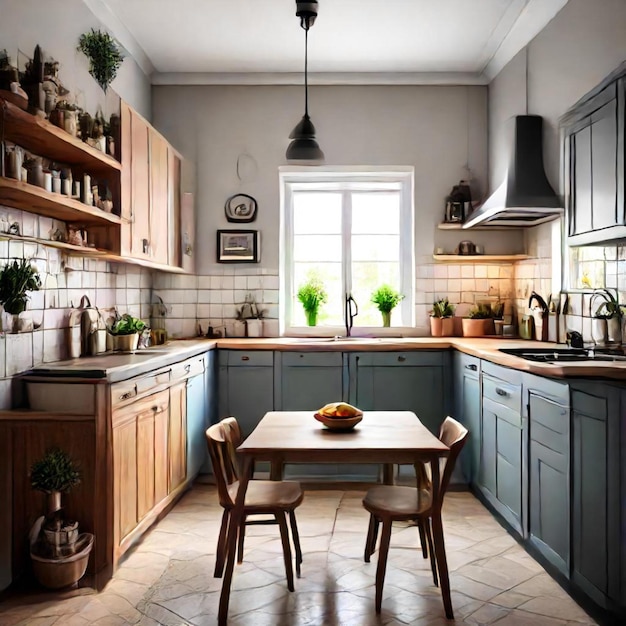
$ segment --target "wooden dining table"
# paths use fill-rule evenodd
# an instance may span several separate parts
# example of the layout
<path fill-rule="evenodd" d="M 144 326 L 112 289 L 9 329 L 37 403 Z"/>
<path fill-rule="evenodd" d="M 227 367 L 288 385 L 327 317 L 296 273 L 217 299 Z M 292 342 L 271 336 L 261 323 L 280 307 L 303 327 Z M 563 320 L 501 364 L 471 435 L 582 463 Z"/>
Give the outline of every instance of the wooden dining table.
<path fill-rule="evenodd" d="M 412 411 L 366 411 L 361 422 L 349 431 L 330 430 L 315 420 L 313 411 L 275 411 L 266 413 L 253 432 L 237 449 L 242 462 L 238 492 L 227 538 L 227 557 L 220 598 L 218 623 L 225 626 L 227 622 L 231 583 L 234 570 L 238 529 L 242 519 L 244 501 L 248 483 L 252 476 L 255 462 L 269 461 L 271 465 L 271 479 L 281 479 L 283 465 L 287 463 L 366 463 L 387 465 L 398 464 L 430 463 L 432 470 L 433 502 L 439 501 L 440 459 L 448 455 L 450 449 L 427 429 Z M 443 541 L 436 542 L 435 553 L 446 615 L 452 612 L 447 564 Z M 442 532 L 440 519 L 433 519 L 433 532 Z M 386 471 L 386 482 L 392 481 L 392 473 Z M 367 532 L 364 527 L 364 541 Z"/>

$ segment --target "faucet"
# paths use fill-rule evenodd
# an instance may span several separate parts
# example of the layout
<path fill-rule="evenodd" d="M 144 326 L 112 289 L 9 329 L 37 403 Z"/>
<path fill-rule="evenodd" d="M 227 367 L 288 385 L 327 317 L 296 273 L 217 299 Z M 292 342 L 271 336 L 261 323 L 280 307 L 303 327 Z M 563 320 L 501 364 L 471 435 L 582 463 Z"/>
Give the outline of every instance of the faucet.
<path fill-rule="evenodd" d="M 344 313 L 344 318 L 346 329 L 346 336 L 350 337 L 353 324 L 354 317 L 358 316 L 358 306 L 356 302 L 353 298 L 349 292 L 346 295 Z M 354 306 L 354 314 L 353 311 L 353 304 Z"/>
<path fill-rule="evenodd" d="M 536 301 L 539 305 L 541 309 L 542 327 L 541 337 L 541 341 L 548 341 L 548 323 L 549 309 L 548 305 L 544 299 L 536 292 L 532 290 L 528 303 L 528 309 L 532 308 L 533 301 Z"/>

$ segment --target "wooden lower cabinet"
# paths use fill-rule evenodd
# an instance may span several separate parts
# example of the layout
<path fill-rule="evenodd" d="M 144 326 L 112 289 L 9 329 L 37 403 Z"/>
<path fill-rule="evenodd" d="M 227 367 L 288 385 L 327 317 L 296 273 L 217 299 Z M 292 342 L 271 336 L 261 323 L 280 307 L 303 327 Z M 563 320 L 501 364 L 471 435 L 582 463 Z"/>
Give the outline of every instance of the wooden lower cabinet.
<path fill-rule="evenodd" d="M 169 471 L 169 491 L 172 492 L 185 481 L 187 465 L 186 448 L 186 389 L 187 381 L 175 385 L 170 388 L 169 436 L 169 461 L 168 465 Z"/>

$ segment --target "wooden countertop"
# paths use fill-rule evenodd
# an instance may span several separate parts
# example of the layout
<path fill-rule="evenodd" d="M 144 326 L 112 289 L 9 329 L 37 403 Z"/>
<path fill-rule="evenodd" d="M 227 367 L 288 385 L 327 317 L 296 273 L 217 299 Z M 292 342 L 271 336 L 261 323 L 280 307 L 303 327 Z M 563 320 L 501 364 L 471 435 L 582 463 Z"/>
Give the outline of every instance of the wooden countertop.
<path fill-rule="evenodd" d="M 216 340 L 218 349 L 298 351 L 340 351 L 344 352 L 357 351 L 407 351 L 431 349 L 454 349 L 503 366 L 547 377 L 562 378 L 606 378 L 626 381 L 626 362 L 571 362 L 560 364 L 543 363 L 525 360 L 519 357 L 500 352 L 500 348 L 530 348 L 552 347 L 561 349 L 566 346 L 560 344 L 504 338 L 425 337 L 405 338 L 356 338 L 334 340 L 329 338 L 294 338 L 283 337 L 279 338 L 240 339 L 232 338 Z"/>

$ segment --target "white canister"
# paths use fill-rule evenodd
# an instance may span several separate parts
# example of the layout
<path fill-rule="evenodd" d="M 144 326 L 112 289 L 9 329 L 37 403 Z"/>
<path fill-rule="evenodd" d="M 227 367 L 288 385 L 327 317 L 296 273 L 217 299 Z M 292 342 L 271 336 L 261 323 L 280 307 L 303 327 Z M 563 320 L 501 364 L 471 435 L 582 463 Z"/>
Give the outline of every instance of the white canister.
<path fill-rule="evenodd" d="M 607 342 L 614 344 L 621 344 L 622 339 L 621 318 L 617 316 L 607 319 Z"/>
<path fill-rule="evenodd" d="M 70 179 L 62 179 L 61 182 L 61 192 L 62 194 L 67 196 L 71 196 L 71 188 L 72 180 Z"/>
<path fill-rule="evenodd" d="M 58 176 L 53 176 L 52 179 L 52 191 L 55 193 L 60 194 L 61 192 L 62 181 L 61 180 Z"/>
<path fill-rule="evenodd" d="M 263 322 L 259 319 L 246 319 L 247 333 L 247 337 L 263 337 L 262 328 Z"/>
<path fill-rule="evenodd" d="M 52 192 L 52 173 L 50 172 L 45 172 L 43 173 L 44 181 L 44 189 L 49 192 Z"/>

